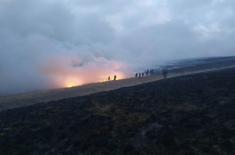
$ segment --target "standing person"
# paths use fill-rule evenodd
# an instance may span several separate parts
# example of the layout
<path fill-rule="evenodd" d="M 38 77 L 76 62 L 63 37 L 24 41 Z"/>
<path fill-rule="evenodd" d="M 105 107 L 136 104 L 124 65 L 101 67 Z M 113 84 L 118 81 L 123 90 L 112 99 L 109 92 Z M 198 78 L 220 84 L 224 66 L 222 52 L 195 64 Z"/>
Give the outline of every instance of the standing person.
<path fill-rule="evenodd" d="M 117 76 L 115 74 L 114 77 L 114 81 L 117 80 Z"/>
<path fill-rule="evenodd" d="M 141 73 L 138 73 L 138 77 L 141 78 Z"/>
<path fill-rule="evenodd" d="M 135 76 L 135 78 L 138 78 L 138 73 L 136 73 Z"/>
<path fill-rule="evenodd" d="M 140 76 L 144 77 L 145 73 L 144 72 L 140 74 L 143 74 Z"/>
<path fill-rule="evenodd" d="M 112 80 L 111 79 L 110 75 L 108 78 L 108 81 Z"/>
<path fill-rule="evenodd" d="M 147 68 L 146 72 L 146 76 L 150 75 L 149 74 L 149 70 Z"/>

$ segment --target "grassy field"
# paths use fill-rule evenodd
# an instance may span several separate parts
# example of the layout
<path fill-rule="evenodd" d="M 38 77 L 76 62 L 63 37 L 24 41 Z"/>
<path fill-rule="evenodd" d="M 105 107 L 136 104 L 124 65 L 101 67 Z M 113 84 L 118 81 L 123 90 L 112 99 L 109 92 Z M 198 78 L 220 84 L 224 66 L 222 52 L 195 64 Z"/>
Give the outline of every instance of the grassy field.
<path fill-rule="evenodd" d="M 144 155 L 167 154 L 196 155 L 201 154 L 226 155 L 235 154 L 235 69 L 227 69 L 223 70 L 184 76 L 154 82 L 107 92 L 100 93 L 87 96 L 70 98 L 52 102 L 39 104 L 21 108 L 0 112 L 0 154 L 8 155 L 39 155 L 43 154 L 52 155 L 56 154 L 75 155 L 109 155 L 113 154 L 120 155 L 127 154 Z"/>

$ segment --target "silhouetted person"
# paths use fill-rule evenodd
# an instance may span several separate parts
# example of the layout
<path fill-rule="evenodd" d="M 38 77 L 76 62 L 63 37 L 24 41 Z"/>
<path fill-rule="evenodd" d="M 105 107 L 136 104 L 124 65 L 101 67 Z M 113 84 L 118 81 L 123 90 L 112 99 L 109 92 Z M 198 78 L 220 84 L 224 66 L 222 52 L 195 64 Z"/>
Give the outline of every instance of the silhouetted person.
<path fill-rule="evenodd" d="M 112 80 L 111 79 L 110 75 L 108 78 L 108 81 Z"/>
<path fill-rule="evenodd" d="M 141 78 L 141 73 L 138 73 L 138 77 Z"/>
<path fill-rule="evenodd" d="M 117 76 L 115 74 L 114 76 L 114 80 L 117 80 Z"/>
<path fill-rule="evenodd" d="M 145 72 L 146 76 L 149 76 L 149 70 L 145 70 L 147 71 Z"/>
<path fill-rule="evenodd" d="M 168 70 L 167 69 L 163 69 L 162 72 L 163 78 L 166 79 L 168 75 Z"/>
<path fill-rule="evenodd" d="M 135 76 L 135 78 L 138 78 L 138 73 L 136 73 Z"/>
<path fill-rule="evenodd" d="M 141 76 L 144 77 L 145 73 L 141 73 Z"/>

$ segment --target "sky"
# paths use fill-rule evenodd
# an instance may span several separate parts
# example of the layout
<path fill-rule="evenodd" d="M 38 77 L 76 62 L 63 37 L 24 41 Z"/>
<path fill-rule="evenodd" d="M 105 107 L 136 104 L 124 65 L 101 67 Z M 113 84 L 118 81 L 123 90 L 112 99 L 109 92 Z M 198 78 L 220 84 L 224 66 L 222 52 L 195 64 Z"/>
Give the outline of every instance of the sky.
<path fill-rule="evenodd" d="M 235 55 L 235 46 L 234 42 L 235 32 L 235 0 L 229 0 L 127 0 L 31 0 L 0 0 L 0 94 L 16 93 L 41 89 L 47 89 L 73 86 L 93 82 L 100 82 L 105 80 L 108 75 L 112 76 L 116 74 L 120 78 L 125 78 L 142 69 L 153 67 L 171 60 L 199 57 L 224 56 Z"/>

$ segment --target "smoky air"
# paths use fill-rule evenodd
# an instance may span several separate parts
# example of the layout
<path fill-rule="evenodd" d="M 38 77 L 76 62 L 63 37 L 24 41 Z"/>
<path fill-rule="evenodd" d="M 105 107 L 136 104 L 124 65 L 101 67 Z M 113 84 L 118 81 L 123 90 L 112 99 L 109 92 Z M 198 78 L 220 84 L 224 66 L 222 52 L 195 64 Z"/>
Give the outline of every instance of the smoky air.
<path fill-rule="evenodd" d="M 50 89 L 77 86 L 97 82 L 102 82 L 115 75 L 120 79 L 131 77 L 136 73 L 148 68 L 156 68 L 173 60 L 177 60 L 193 58 L 225 56 L 230 56 L 235 55 L 235 43 L 234 45 L 235 32 L 234 28 L 235 24 L 235 2 L 231 0 L 226 1 L 218 0 L 199 1 L 177 0 L 172 1 L 168 0 L 132 0 L 128 1 L 120 0 L 105 1 L 63 0 L 59 1 L 53 0 L 0 0 L 0 95 L 11 94 L 44 89 Z"/>

